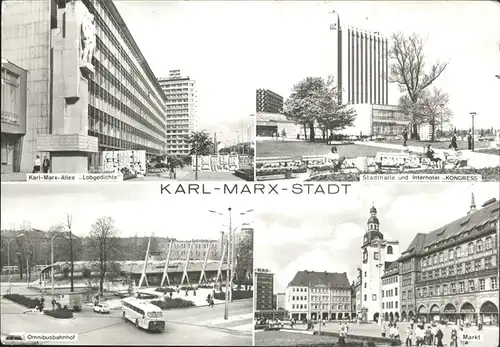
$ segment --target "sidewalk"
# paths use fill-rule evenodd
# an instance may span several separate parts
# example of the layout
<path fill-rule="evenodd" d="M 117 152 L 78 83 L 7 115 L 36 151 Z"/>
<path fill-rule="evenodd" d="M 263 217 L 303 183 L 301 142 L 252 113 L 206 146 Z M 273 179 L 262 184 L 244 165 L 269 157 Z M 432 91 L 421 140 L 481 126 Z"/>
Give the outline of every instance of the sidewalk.
<path fill-rule="evenodd" d="M 468 166 L 472 168 L 478 169 L 490 167 L 496 167 L 500 165 L 500 156 L 492 154 L 488 154 L 475 152 L 468 150 L 462 150 L 461 153 L 463 158 L 468 160 Z M 403 147 L 402 145 L 385 143 L 381 142 L 359 142 L 359 141 L 354 144 L 395 150 L 399 150 L 402 152 L 408 151 L 418 153 L 425 153 L 425 145 L 419 146 L 411 146 Z M 434 149 L 435 153 L 442 154 L 446 152 L 450 152 L 450 150 L 438 149 Z"/>
<path fill-rule="evenodd" d="M 199 288 L 196 292 L 196 296 L 193 296 L 193 291 L 189 291 L 189 295 L 187 297 L 184 292 L 180 290 L 180 293 L 174 292 L 172 297 L 173 299 L 178 298 L 186 300 L 192 301 L 197 307 L 208 306 L 208 304 L 206 300 L 208 295 L 212 293 L 212 289 Z M 160 297 L 159 300 L 163 300 L 163 296 L 170 297 L 168 293 L 164 295 L 160 292 L 155 291 L 156 287 L 154 288 L 135 289 L 139 293 L 144 293 L 157 295 Z M 214 303 L 215 305 L 224 303 L 224 300 L 220 300 L 214 299 Z"/>

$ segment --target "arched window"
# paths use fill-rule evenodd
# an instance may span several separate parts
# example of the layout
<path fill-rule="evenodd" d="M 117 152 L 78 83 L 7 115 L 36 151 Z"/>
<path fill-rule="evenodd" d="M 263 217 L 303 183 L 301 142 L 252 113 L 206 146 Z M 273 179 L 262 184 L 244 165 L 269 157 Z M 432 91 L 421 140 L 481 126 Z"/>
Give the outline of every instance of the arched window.
<path fill-rule="evenodd" d="M 487 250 L 492 248 L 492 237 L 490 236 L 489 235 L 486 239 L 485 245 L 485 249 L 487 249 Z"/>
<path fill-rule="evenodd" d="M 393 254 L 393 250 L 392 246 L 388 246 L 387 249 L 387 254 Z"/>
<path fill-rule="evenodd" d="M 448 252 L 448 256 L 449 260 L 453 260 L 454 258 L 454 250 L 452 249 L 451 248 Z"/>
<path fill-rule="evenodd" d="M 439 252 L 439 261 L 442 262 L 444 261 L 444 255 L 442 251 L 440 254 Z"/>
<path fill-rule="evenodd" d="M 483 249 L 483 247 L 482 240 L 480 239 L 476 241 L 476 250 L 477 252 L 481 252 Z"/>
<path fill-rule="evenodd" d="M 456 258 L 460 258 L 461 256 L 461 250 L 460 246 L 458 247 L 456 247 L 456 253 L 455 251 L 456 255 Z"/>

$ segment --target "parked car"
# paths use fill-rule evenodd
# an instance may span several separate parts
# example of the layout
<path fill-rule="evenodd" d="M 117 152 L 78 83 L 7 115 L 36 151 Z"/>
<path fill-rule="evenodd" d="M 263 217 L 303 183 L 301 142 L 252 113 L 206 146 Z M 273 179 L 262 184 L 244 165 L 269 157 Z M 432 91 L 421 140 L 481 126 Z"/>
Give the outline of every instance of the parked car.
<path fill-rule="evenodd" d="M 34 345 L 41 344 L 37 341 L 30 341 L 25 338 L 26 333 L 10 333 L 6 335 L 1 337 L 1 341 L 2 345 Z"/>
<path fill-rule="evenodd" d="M 106 304 L 97 304 L 93 307 L 93 311 L 99 313 L 103 314 L 108 313 L 110 313 L 110 309 L 108 305 Z"/>

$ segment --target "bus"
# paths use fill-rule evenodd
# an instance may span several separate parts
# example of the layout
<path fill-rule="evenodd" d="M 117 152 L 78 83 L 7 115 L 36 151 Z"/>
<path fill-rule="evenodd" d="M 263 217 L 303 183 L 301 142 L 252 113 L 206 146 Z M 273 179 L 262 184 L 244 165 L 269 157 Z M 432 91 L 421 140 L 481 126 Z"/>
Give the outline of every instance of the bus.
<path fill-rule="evenodd" d="M 165 331 L 165 323 L 162 310 L 157 306 L 145 301 L 134 298 L 127 298 L 122 300 L 122 316 L 124 320 L 133 322 L 137 328 L 155 331 Z"/>

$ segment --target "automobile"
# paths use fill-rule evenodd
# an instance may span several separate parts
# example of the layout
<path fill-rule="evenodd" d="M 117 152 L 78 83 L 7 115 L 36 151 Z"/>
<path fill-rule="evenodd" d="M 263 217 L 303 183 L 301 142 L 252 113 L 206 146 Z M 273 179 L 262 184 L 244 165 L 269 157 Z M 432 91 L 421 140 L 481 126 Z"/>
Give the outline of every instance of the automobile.
<path fill-rule="evenodd" d="M 30 341 L 25 338 L 26 333 L 19 333 L 13 332 L 15 333 L 10 333 L 6 335 L 1 337 L 1 341 L 2 345 L 37 345 L 41 343 L 37 341 Z"/>
<path fill-rule="evenodd" d="M 110 309 L 108 305 L 106 304 L 97 304 L 93 307 L 93 311 L 99 313 L 103 314 L 106 313 L 110 313 Z"/>

